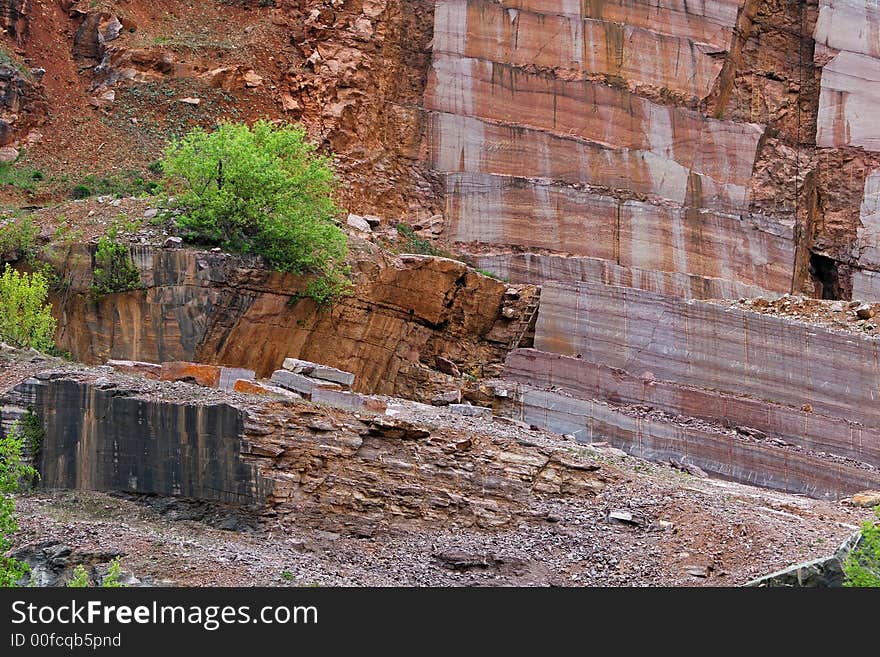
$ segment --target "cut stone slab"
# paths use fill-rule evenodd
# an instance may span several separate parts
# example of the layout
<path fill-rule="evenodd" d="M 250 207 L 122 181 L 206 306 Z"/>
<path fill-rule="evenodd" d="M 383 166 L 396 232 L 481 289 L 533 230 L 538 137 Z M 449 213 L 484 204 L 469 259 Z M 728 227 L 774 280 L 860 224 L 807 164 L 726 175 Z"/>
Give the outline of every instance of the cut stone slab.
<path fill-rule="evenodd" d="M 355 378 L 354 374 L 324 365 L 293 358 L 288 358 L 284 360 L 282 367 L 286 370 L 313 378 L 329 381 L 340 384 L 346 387 L 353 385 Z"/>
<path fill-rule="evenodd" d="M 340 385 L 333 383 L 315 379 L 283 369 L 274 372 L 271 378 L 272 382 L 280 386 L 301 394 L 310 395 L 317 389 L 340 389 Z"/>
<path fill-rule="evenodd" d="M 492 418 L 492 409 L 486 407 L 469 405 L 470 404 L 450 404 L 449 407 L 452 412 L 462 416 L 488 418 Z"/>
<path fill-rule="evenodd" d="M 255 380 L 255 371 L 242 368 L 234 368 L 222 367 L 218 386 L 221 390 L 230 391 L 234 389 L 235 383 L 239 380 Z"/>
<path fill-rule="evenodd" d="M 281 387 L 274 386 L 249 379 L 240 379 L 235 381 L 233 387 L 233 391 L 248 394 L 271 395 L 277 395 L 292 399 L 302 399 L 301 395 Z"/>
<path fill-rule="evenodd" d="M 144 376 L 148 378 L 156 380 L 160 379 L 162 366 L 159 364 L 139 361 L 121 360 L 108 360 L 106 364 L 116 370 L 128 374 L 135 374 Z"/>
<path fill-rule="evenodd" d="M 319 403 L 335 407 L 353 410 L 364 410 L 379 413 L 384 413 L 387 407 L 385 403 L 378 399 L 356 393 L 324 388 L 317 388 L 312 392 L 311 401 L 314 403 Z"/>
<path fill-rule="evenodd" d="M 219 366 L 208 365 L 179 361 L 162 363 L 160 375 L 160 379 L 164 381 L 190 381 L 204 386 L 216 388 L 219 386 L 221 371 Z"/>

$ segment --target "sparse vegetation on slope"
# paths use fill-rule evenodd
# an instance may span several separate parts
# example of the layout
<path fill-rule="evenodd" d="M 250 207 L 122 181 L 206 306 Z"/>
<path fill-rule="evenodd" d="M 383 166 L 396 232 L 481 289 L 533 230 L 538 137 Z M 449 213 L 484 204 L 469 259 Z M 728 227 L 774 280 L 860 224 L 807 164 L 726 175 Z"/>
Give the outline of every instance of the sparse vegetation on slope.
<path fill-rule="evenodd" d="M 125 244 L 114 241 L 110 238 L 105 236 L 99 240 L 95 257 L 95 268 L 93 272 L 94 280 L 92 286 L 92 296 L 99 297 L 113 293 L 139 289 L 141 285 L 140 273 L 134 263 Z"/>

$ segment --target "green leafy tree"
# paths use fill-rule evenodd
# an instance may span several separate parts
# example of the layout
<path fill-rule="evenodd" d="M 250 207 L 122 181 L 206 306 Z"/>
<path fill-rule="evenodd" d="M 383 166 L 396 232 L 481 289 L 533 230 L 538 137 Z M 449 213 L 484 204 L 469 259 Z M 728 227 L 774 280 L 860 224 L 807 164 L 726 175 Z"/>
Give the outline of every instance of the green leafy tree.
<path fill-rule="evenodd" d="M 24 439 L 19 423 L 14 423 L 9 433 L 0 439 L 0 586 L 5 587 L 15 586 L 29 571 L 27 564 L 5 555 L 12 546 L 12 535 L 19 529 L 15 513 L 15 502 L 12 494 L 20 490 L 28 483 L 33 481 L 37 476 L 36 470 L 22 461 L 22 451 Z"/>
<path fill-rule="evenodd" d="M 93 273 L 92 294 L 97 298 L 108 294 L 138 289 L 142 287 L 140 274 L 131 257 L 128 247 L 124 244 L 116 242 L 107 237 L 101 237 L 98 243 L 95 258 L 95 267 Z"/>
<path fill-rule="evenodd" d="M 862 538 L 861 543 L 858 547 L 851 551 L 843 565 L 843 569 L 846 576 L 845 586 L 852 587 L 880 587 L 880 524 L 872 522 L 865 522 L 862 526 Z M 880 519 L 880 506 L 876 506 L 874 510 L 876 516 Z"/>
<path fill-rule="evenodd" d="M 314 274 L 315 278 L 307 293 L 321 303 L 347 291 L 347 244 L 345 234 L 335 222 L 340 211 L 333 199 L 336 183 L 329 158 L 318 153 L 316 147 L 309 142 L 302 127 L 288 124 L 274 125 L 264 120 L 250 126 L 223 122 L 213 133 L 197 128 L 167 147 L 163 164 L 166 190 L 175 195 L 177 207 L 183 211 L 177 223 L 188 241 L 223 247 L 231 252 L 259 254 L 276 270 L 301 274 Z"/>
<path fill-rule="evenodd" d="M 74 569 L 71 579 L 66 583 L 66 587 L 77 588 L 85 588 L 90 586 L 90 582 L 88 574 L 85 568 L 82 564 L 78 564 Z"/>
<path fill-rule="evenodd" d="M 16 347 L 23 348 L 31 347 L 45 351 L 53 348 L 56 323 L 51 314 L 51 306 L 46 303 L 49 285 L 46 276 L 40 272 L 30 274 L 18 272 L 7 264 L 0 278 L 0 339 Z"/>

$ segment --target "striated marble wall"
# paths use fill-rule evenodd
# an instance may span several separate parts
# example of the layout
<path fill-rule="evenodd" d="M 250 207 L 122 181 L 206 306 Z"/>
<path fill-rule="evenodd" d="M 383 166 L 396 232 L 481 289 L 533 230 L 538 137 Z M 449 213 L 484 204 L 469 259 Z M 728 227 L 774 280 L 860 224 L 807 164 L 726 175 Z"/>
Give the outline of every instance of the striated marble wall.
<path fill-rule="evenodd" d="M 718 85 L 743 2 L 684 3 L 673 0 L 658 2 L 549 2 L 545 0 L 436 0 L 433 53 L 424 96 L 429 164 L 445 179 L 447 236 L 478 257 L 488 248 L 496 253 L 533 252 L 557 259 L 591 257 L 628 271 L 621 279 L 642 281 L 641 269 L 706 278 L 695 286 L 672 275 L 663 287 L 677 296 L 692 296 L 702 289 L 723 289 L 714 278 L 776 294 L 791 291 L 796 249 L 793 218 L 769 218 L 751 213 L 752 176 L 765 128 L 761 124 L 709 115 L 702 106 Z M 590 276 L 581 261 L 553 266 L 554 275 Z M 518 267 L 515 280 L 541 282 L 547 277 L 531 268 Z"/>

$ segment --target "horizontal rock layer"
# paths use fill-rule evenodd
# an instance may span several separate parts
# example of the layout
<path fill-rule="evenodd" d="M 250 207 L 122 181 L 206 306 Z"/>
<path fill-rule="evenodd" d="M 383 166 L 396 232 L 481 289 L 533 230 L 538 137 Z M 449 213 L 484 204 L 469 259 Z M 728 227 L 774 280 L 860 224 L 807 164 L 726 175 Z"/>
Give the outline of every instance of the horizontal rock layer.
<path fill-rule="evenodd" d="M 719 47 L 630 25 L 572 15 L 544 14 L 524 9 L 507 8 L 491 0 L 438 0 L 435 11 L 434 51 L 478 58 L 490 58 L 516 64 L 552 68 L 562 68 L 621 77 L 639 84 L 663 87 L 697 98 L 707 96 L 723 64 L 711 54 L 719 51 Z"/>
<path fill-rule="evenodd" d="M 41 445 L 39 467 L 42 485 L 52 488 L 78 488 L 92 490 L 118 490 L 189 497 L 249 506 L 262 506 L 268 491 L 266 484 L 253 466 L 243 462 L 240 453 L 243 423 L 240 411 L 227 404 L 204 405 L 153 401 L 111 387 L 107 389 L 70 380 L 30 380 L 17 387 L 5 402 L 31 408 L 43 425 L 45 437 Z"/>
<path fill-rule="evenodd" d="M 584 2 L 580 0 L 504 0 L 503 5 L 508 8 L 531 11 L 540 14 L 565 16 L 575 18 L 588 18 L 626 24 L 651 30 L 658 33 L 677 35 L 697 42 L 726 47 L 730 42 L 738 12 L 743 4 L 742 0 L 707 0 L 697 3 L 690 3 L 685 0 L 603 0 L 599 2 Z"/>
<path fill-rule="evenodd" d="M 619 266 L 612 261 L 595 258 L 554 254 L 518 253 L 480 253 L 470 256 L 476 266 L 516 283 L 542 284 L 552 280 L 583 281 L 600 282 L 609 285 L 630 287 L 686 299 L 709 299 L 776 296 L 765 289 L 728 280 L 673 272 L 667 272 Z"/>
<path fill-rule="evenodd" d="M 529 349 L 512 351 L 505 363 L 505 378 L 537 387 L 560 389 L 577 398 L 605 400 L 618 404 L 634 404 L 657 409 L 667 413 L 714 422 L 728 428 L 741 428 L 745 435 L 764 433 L 811 451 L 829 453 L 861 461 L 880 469 L 880 429 L 810 411 L 770 403 L 747 397 L 731 395 L 678 383 L 636 376 L 622 370 L 576 358 Z"/>
<path fill-rule="evenodd" d="M 622 267 L 678 273 L 732 281 L 774 292 L 788 292 L 791 288 L 795 257 L 795 245 L 791 227 L 776 222 L 693 209 L 673 208 L 636 201 L 626 201 L 569 187 L 500 176 L 457 174 L 447 176 L 447 214 L 450 237 L 462 242 L 552 251 L 607 260 Z"/>
<path fill-rule="evenodd" d="M 541 178 L 572 184 L 600 186 L 615 190 L 627 190 L 632 194 L 668 200 L 681 204 L 727 212 L 743 210 L 748 204 L 748 190 L 741 185 L 716 181 L 653 151 L 637 151 L 609 148 L 595 142 L 518 126 L 499 124 L 480 119 L 450 113 L 436 112 L 428 116 L 428 145 L 433 169 L 445 173 L 496 174 L 528 178 Z M 749 148 L 749 140 L 744 136 L 743 148 Z"/>
<path fill-rule="evenodd" d="M 808 405 L 817 413 L 858 422 L 873 427 L 880 426 L 880 413 L 874 401 L 880 385 L 880 340 L 699 301 L 684 301 L 647 292 L 588 283 L 549 283 L 543 287 L 541 309 L 536 328 L 535 347 L 541 350 L 585 359 L 632 373 L 753 398 L 796 408 Z M 841 375 L 841 363 L 846 369 L 845 377 Z"/>
<path fill-rule="evenodd" d="M 561 433 L 572 434 L 581 442 L 607 441 L 637 456 L 657 461 L 680 460 L 696 465 L 711 475 L 776 489 L 802 493 L 814 497 L 836 498 L 859 490 L 876 486 L 880 479 L 880 471 L 840 461 L 824 459 L 803 451 L 796 451 L 738 439 L 732 435 L 646 417 L 633 416 L 604 403 L 573 398 L 557 393 L 522 385 L 505 411 L 517 419 Z"/>
<path fill-rule="evenodd" d="M 758 125 L 709 119 L 692 110 L 660 104 L 635 95 L 629 91 L 597 82 L 560 79 L 550 74 L 530 73 L 510 65 L 492 61 L 456 57 L 435 52 L 425 94 L 425 107 L 430 110 L 480 118 L 489 121 L 532 128 L 588 141 L 610 149 L 633 151 L 628 156 L 637 160 L 641 151 L 674 161 L 683 170 L 712 180 L 715 185 L 747 187 L 753 167 L 757 145 L 763 131 Z M 610 151 L 608 158 L 623 156 Z M 670 163 L 669 174 L 676 170 Z"/>
<path fill-rule="evenodd" d="M 500 527 L 534 516 L 533 507 L 546 497 L 576 497 L 582 501 L 599 491 L 613 472 L 601 473 L 601 466 L 551 443 L 543 445 L 502 433 L 418 425 L 388 417 L 340 410 L 298 402 L 261 402 L 214 390 L 210 391 L 186 385 L 103 377 L 97 380 L 93 374 L 54 372 L 22 384 L 2 397 L 0 422 L 13 406 L 31 406 L 45 429 L 40 466 L 44 485 L 61 488 L 122 491 L 177 496 L 249 506 L 276 524 L 288 522 L 369 536 L 376 529 L 424 523 L 440 523 L 456 526 Z"/>

